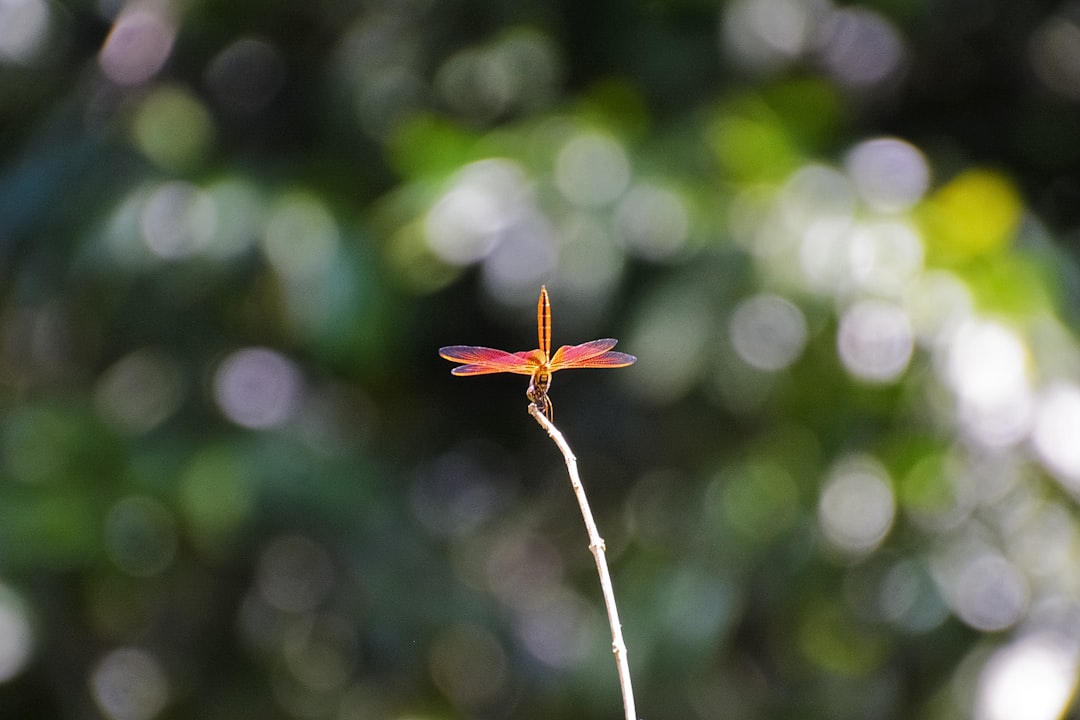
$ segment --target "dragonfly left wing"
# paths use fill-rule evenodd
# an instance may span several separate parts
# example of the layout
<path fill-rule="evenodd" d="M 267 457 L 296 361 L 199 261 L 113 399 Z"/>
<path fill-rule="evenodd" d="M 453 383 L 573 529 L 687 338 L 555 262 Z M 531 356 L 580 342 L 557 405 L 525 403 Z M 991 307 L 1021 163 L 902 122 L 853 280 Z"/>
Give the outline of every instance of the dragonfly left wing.
<path fill-rule="evenodd" d="M 465 364 L 450 370 L 455 376 L 489 374 L 505 372 L 528 375 L 532 375 L 537 365 L 530 352 L 511 353 L 493 348 L 460 345 L 440 348 L 439 355 L 445 359 Z"/>

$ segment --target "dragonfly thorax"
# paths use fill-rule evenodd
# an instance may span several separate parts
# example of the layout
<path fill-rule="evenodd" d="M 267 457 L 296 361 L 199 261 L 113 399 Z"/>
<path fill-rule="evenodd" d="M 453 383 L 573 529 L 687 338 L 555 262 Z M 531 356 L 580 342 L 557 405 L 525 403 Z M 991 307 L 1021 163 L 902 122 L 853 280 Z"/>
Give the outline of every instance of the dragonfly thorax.
<path fill-rule="evenodd" d="M 526 394 L 531 403 L 539 407 L 551 419 L 551 403 L 547 395 L 551 380 L 551 372 L 545 367 L 538 367 L 532 375 Z"/>

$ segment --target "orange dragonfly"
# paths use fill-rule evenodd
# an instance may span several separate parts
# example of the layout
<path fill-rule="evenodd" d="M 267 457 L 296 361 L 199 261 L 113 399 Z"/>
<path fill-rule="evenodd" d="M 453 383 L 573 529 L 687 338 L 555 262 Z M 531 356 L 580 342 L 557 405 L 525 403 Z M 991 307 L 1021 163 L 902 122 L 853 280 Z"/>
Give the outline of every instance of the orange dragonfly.
<path fill-rule="evenodd" d="M 439 348 L 439 355 L 448 360 L 464 364 L 451 370 L 452 374 L 463 376 L 489 374 L 505 372 L 532 376 L 526 395 L 530 402 L 552 419 L 552 404 L 547 395 L 553 373 L 559 370 L 577 368 L 612 368 L 629 366 L 637 360 L 635 356 L 610 350 L 618 343 L 616 339 L 600 339 L 573 346 L 560 346 L 552 356 L 550 350 L 551 326 L 551 307 L 546 287 L 542 285 L 537 306 L 538 349 L 512 353 L 488 347 L 460 345 Z"/>

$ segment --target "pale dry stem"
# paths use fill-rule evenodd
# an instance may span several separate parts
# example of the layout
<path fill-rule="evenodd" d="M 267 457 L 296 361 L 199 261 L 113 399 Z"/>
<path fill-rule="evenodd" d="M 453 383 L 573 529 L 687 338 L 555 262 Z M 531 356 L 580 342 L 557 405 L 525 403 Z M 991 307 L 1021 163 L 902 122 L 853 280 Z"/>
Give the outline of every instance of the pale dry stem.
<path fill-rule="evenodd" d="M 612 635 L 612 648 L 615 656 L 623 699 L 626 720 L 637 720 L 627 653 L 616 606 L 615 597 L 607 564 L 604 540 L 599 534 L 578 472 L 576 458 L 562 434 L 535 404 L 530 404 L 529 412 L 546 431 L 564 456 L 572 486 L 580 507 L 589 538 L 589 548 L 595 559 Z"/>

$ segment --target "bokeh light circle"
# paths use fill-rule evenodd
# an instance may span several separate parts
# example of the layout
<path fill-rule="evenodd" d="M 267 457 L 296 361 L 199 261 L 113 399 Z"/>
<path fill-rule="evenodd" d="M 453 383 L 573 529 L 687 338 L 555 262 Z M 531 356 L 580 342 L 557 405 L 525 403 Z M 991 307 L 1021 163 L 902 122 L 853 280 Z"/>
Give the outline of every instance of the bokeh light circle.
<path fill-rule="evenodd" d="M 110 720 L 151 720 L 164 709 L 169 699 L 169 686 L 167 677 L 157 657 L 144 649 L 133 647 L 121 647 L 110 652 L 100 659 L 91 671 L 90 688 L 95 702 L 104 716 Z"/>
<path fill-rule="evenodd" d="M 131 495 L 123 498 L 113 505 L 105 519 L 105 546 L 110 558 L 121 570 L 135 577 L 151 577 L 161 573 L 173 562 L 179 542 L 175 519 L 169 508 L 152 497 Z"/>
<path fill-rule="evenodd" d="M 42 50 L 46 47 L 50 28 L 51 16 L 48 3 L 43 0 L 0 0 L 0 59 L 23 64 L 32 63 L 42 55 Z"/>
<path fill-rule="evenodd" d="M 792 364 L 801 353 L 808 337 L 807 323 L 801 310 L 787 299 L 773 294 L 759 294 L 743 301 L 734 309 L 729 325 L 729 332 L 732 343 L 739 356 L 751 366 L 768 371 L 782 370 Z"/>
<path fill-rule="evenodd" d="M 664 260 L 677 254 L 685 245 L 689 230 L 689 216 L 685 204 L 676 193 L 661 187 L 640 182 L 631 188 L 618 203 L 615 212 L 615 221 L 621 238 L 631 252 L 646 259 L 656 261 Z"/>
<path fill-rule="evenodd" d="M 217 226 L 217 209 L 209 195 L 194 185 L 180 180 L 165 183 L 153 191 L 146 201 L 140 220 L 143 240 L 154 254 L 164 259 L 182 259 L 205 249 L 211 242 Z"/>
<path fill-rule="evenodd" d="M 500 159 L 490 159 L 473 163 L 465 167 L 455 175 L 448 190 L 432 206 L 425 221 L 426 236 L 430 249 L 443 261 L 455 265 L 466 265 L 481 260 L 494 250 L 504 238 L 506 232 L 517 224 L 530 208 L 526 176 L 516 163 Z"/>
<path fill-rule="evenodd" d="M 284 611 L 297 613 L 312 611 L 330 594 L 336 579 L 336 571 L 331 557 L 325 548 L 309 538 L 297 535 L 278 537 L 264 549 L 259 559 L 256 581 L 262 597 L 272 606 Z"/>
<path fill-rule="evenodd" d="M 214 397 L 220 409 L 232 421 L 247 428 L 262 429 L 277 426 L 289 419 L 298 406 L 303 393 L 303 378 L 297 366 L 283 355 L 271 349 L 255 347 L 236 351 L 225 358 L 215 372 L 213 384 Z"/>
<path fill-rule="evenodd" d="M 914 338 L 910 323 L 905 312 L 898 306 L 878 300 L 865 300 L 856 303 L 846 310 L 841 318 L 837 341 L 840 357 L 846 369 L 854 376 L 864 381 L 884 383 L 895 381 L 906 370 L 914 348 Z"/>
<path fill-rule="evenodd" d="M 821 491 L 818 506 L 818 518 L 824 534 L 833 545 L 844 552 L 855 555 L 865 554 L 878 546 L 892 527 L 896 506 L 890 478 L 882 465 L 872 458 L 860 456 L 841 459 L 832 469 Z"/>
<path fill-rule="evenodd" d="M 604 206 L 620 197 L 629 185 L 631 177 L 630 161 L 624 148 L 614 138 L 598 134 L 581 134 L 570 139 L 561 149 L 556 157 L 555 180 L 557 186 L 567 200 L 575 204 L 586 207 Z"/>
<path fill-rule="evenodd" d="M 138 85 L 152 78 L 163 68 L 171 53 L 177 30 L 174 21 L 150 4 L 132 3 L 116 19 L 97 58 L 103 71 L 108 78 L 120 85 Z"/>
<path fill-rule="evenodd" d="M 34 631 L 27 613 L 28 609 L 22 598 L 12 589 L 0 582 L 0 684 L 7 682 L 20 674 L 33 657 L 36 644 Z"/>
<path fill-rule="evenodd" d="M 1044 631 L 1022 636 L 995 651 L 983 667 L 978 682 L 974 716 L 976 720 L 1057 720 L 1068 707 L 1077 685 L 1078 658 L 1076 647 L 1070 648 L 1067 639 Z"/>
<path fill-rule="evenodd" d="M 1080 493 L 1080 438 L 1077 433 L 1080 428 L 1080 389 L 1073 383 L 1059 382 L 1049 386 L 1041 393 L 1031 434 L 1032 443 L 1039 457 L 1046 466 L 1052 472 L 1075 493 Z"/>
<path fill-rule="evenodd" d="M 926 194 L 930 180 L 930 171 L 927 159 L 918 148 L 906 141 L 896 138 L 885 137 L 863 141 L 851 149 L 846 158 L 846 169 L 862 199 L 872 208 L 884 212 L 899 212 L 912 207 Z"/>

